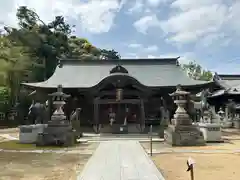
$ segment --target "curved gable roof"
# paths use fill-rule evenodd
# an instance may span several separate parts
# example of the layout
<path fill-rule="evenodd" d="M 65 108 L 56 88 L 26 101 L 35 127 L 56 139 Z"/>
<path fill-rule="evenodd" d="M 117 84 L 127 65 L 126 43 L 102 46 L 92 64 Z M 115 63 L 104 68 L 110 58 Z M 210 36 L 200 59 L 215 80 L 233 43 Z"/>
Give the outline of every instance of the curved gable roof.
<path fill-rule="evenodd" d="M 90 88 L 96 85 L 106 78 L 110 75 L 110 71 L 120 64 L 123 67 L 127 70 L 129 75 L 139 81 L 142 85 L 152 87 L 175 86 L 179 84 L 186 86 L 199 85 L 209 83 L 204 81 L 193 80 L 186 75 L 183 71 L 178 64 L 177 58 L 169 58 L 167 59 L 133 59 L 111 60 L 99 60 L 85 61 L 85 62 L 78 60 L 61 60 L 61 66 L 57 67 L 54 74 L 47 80 L 43 82 L 33 83 L 24 83 L 25 85 L 35 87 L 50 88 L 54 88 L 61 84 L 65 88 Z"/>

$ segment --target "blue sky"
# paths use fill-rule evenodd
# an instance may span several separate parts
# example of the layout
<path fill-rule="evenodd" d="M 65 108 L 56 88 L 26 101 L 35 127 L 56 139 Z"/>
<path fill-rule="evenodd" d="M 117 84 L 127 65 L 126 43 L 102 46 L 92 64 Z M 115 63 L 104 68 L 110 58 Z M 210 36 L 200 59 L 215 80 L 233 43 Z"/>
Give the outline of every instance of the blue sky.
<path fill-rule="evenodd" d="M 182 63 L 191 61 L 195 61 L 200 64 L 205 68 L 214 72 L 231 74 L 236 73 L 240 74 L 240 55 L 239 50 L 240 24 L 238 20 L 240 16 L 240 0 L 43 0 L 39 1 L 29 0 L 8 0 L 6 1 L 0 1 L 0 23 L 7 25 L 16 26 L 16 17 L 15 19 L 16 8 L 20 5 L 26 5 L 36 11 L 44 21 L 50 21 L 55 15 L 62 15 L 66 17 L 69 23 L 76 25 L 75 34 L 89 39 L 91 43 L 100 48 L 112 48 L 119 52 L 123 58 L 132 58 L 175 57 L 179 56 Z"/>

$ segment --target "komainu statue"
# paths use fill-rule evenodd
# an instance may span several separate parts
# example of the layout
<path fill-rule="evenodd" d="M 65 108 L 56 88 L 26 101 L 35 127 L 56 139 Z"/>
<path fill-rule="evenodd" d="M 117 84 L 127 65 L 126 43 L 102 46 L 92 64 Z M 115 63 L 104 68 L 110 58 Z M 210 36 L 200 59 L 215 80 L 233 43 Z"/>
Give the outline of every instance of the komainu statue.
<path fill-rule="evenodd" d="M 44 104 L 41 103 L 37 101 L 38 102 L 32 103 L 32 104 L 29 109 L 28 117 L 32 119 L 32 123 L 35 124 L 43 124 L 44 122 L 45 117 L 46 119 L 46 109 L 44 105 Z"/>
<path fill-rule="evenodd" d="M 70 121 L 72 125 L 72 127 L 75 132 L 76 137 L 79 138 L 83 136 L 82 132 L 81 131 L 80 118 L 80 114 L 81 108 L 77 108 L 75 111 L 74 110 L 70 116 Z"/>

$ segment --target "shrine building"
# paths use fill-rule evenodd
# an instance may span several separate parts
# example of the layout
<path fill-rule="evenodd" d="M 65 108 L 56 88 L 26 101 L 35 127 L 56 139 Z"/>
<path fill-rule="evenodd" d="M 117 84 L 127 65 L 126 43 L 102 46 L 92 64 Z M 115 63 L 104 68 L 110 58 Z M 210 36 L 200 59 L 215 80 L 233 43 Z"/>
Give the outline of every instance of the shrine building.
<path fill-rule="evenodd" d="M 185 90 L 195 94 L 206 88 L 211 88 L 214 83 L 213 81 L 209 82 L 190 79 L 182 69 L 178 62 L 178 58 L 164 58 L 160 59 L 132 59 L 110 60 L 97 60 L 83 61 L 76 59 L 61 59 L 53 75 L 47 80 L 43 82 L 27 83 L 22 84 L 35 90 L 41 94 L 46 95 L 55 91 L 58 85 L 62 85 L 64 93 L 72 95 L 68 102 L 69 109 L 81 108 L 81 127 L 92 127 L 101 126 L 98 131 L 103 132 L 111 128 L 109 124 L 109 111 L 114 114 L 115 119 L 114 124 L 123 124 L 126 114 L 128 114 L 128 119 L 127 126 L 129 126 L 129 132 L 136 132 L 141 131 L 142 127 L 147 127 L 151 124 L 159 127 L 163 115 L 159 109 L 163 107 L 168 110 L 170 116 L 172 116 L 175 110 L 175 106 L 169 94 L 176 90 L 176 86 L 179 85 Z"/>

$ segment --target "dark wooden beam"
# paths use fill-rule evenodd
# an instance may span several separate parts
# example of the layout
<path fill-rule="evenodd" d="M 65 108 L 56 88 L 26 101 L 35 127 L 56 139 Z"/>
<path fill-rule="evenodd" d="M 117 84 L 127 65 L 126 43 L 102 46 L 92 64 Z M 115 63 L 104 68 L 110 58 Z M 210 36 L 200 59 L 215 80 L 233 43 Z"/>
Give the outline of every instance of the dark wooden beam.
<path fill-rule="evenodd" d="M 100 104 L 139 104 L 141 103 L 141 99 L 125 99 L 118 101 L 117 101 L 114 99 L 99 99 L 98 102 Z"/>

